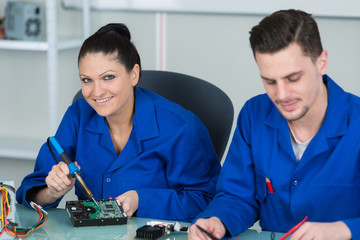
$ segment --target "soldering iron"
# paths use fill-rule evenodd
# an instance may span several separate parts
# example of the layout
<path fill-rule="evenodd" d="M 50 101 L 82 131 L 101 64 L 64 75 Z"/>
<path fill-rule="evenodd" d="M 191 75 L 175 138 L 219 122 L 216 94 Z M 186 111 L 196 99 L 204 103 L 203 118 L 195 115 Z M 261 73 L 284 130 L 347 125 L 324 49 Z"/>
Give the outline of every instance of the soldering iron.
<path fill-rule="evenodd" d="M 92 193 L 85 183 L 81 176 L 80 175 L 80 171 L 76 164 L 72 161 L 62 148 L 55 138 L 56 137 L 50 137 L 49 139 L 51 143 L 55 149 L 58 153 L 60 157 L 68 166 L 70 173 L 71 176 L 76 178 L 83 188 L 88 196 L 92 199 L 99 209 L 101 209 L 99 205 L 95 199 Z"/>

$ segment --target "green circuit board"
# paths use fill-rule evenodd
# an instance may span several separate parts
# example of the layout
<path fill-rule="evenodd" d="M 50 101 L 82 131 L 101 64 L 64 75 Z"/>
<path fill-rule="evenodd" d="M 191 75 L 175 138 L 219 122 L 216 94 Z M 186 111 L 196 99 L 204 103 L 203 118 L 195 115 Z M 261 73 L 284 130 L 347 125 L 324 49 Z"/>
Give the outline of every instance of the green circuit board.
<path fill-rule="evenodd" d="M 115 199 L 104 199 L 102 200 L 97 200 L 99 207 L 92 201 L 88 200 L 70 201 L 66 201 L 66 209 L 74 226 L 80 227 L 81 226 L 93 226 L 108 225 L 127 224 L 127 217 L 124 211 L 119 202 Z"/>
<path fill-rule="evenodd" d="M 96 210 L 94 213 L 90 213 L 90 217 L 91 219 L 104 218 L 119 218 L 124 217 L 124 214 L 122 209 L 120 205 L 118 205 L 116 201 L 112 200 L 103 200 L 98 202 L 100 209 L 94 202 L 90 201 L 86 202 L 83 203 L 85 207 L 92 207 Z"/>

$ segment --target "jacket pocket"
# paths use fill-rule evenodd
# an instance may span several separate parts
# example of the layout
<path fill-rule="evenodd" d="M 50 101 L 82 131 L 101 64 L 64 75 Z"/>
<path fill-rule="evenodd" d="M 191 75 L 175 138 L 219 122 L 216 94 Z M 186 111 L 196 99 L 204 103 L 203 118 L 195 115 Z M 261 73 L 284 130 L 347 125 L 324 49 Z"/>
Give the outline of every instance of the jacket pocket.
<path fill-rule="evenodd" d="M 273 229 L 275 224 L 277 225 L 276 230 L 282 223 L 286 224 L 286 220 L 284 216 L 284 211 L 283 207 L 280 202 L 279 196 L 275 188 L 273 193 L 269 192 L 267 188 L 266 181 L 266 176 L 260 172 L 256 171 L 256 198 L 259 203 L 260 209 L 260 225 L 264 230 Z"/>

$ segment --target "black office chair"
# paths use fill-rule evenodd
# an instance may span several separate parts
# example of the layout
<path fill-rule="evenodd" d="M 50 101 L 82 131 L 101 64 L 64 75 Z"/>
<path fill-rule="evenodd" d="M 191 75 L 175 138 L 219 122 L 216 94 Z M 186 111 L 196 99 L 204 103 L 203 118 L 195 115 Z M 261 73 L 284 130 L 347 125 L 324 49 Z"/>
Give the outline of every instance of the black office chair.
<path fill-rule="evenodd" d="M 220 89 L 214 85 L 201 79 L 191 76 L 179 73 L 164 71 L 144 70 L 137 86 L 141 86 L 162 96 L 170 100 L 195 113 L 208 129 L 213 144 L 216 152 L 220 160 L 221 160 L 227 145 L 232 126 L 234 114 L 234 110 L 232 102 L 228 96 Z M 81 89 L 75 96 L 73 100 L 74 101 L 82 96 Z"/>

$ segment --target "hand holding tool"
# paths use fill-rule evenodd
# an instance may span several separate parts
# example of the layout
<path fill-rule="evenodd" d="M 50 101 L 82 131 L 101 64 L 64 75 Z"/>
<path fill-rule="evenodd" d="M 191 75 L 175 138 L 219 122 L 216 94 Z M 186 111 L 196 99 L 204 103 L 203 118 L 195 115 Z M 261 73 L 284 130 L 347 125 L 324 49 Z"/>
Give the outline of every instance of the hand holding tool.
<path fill-rule="evenodd" d="M 64 151 L 60 145 L 55 138 L 56 137 L 50 137 L 49 139 L 53 146 L 60 156 L 61 159 L 68 165 L 70 173 L 70 175 L 74 177 L 74 175 L 88 195 L 90 199 L 91 198 L 100 210 L 101 210 L 100 206 L 94 198 L 93 194 L 92 193 L 85 183 L 81 176 L 80 175 L 80 171 L 78 167 L 76 165 L 69 157 Z"/>
<path fill-rule="evenodd" d="M 210 233 L 203 228 L 198 225 L 195 226 L 200 230 L 200 231 L 204 233 L 210 238 L 213 240 L 219 240 L 219 239 L 215 237 Z"/>

